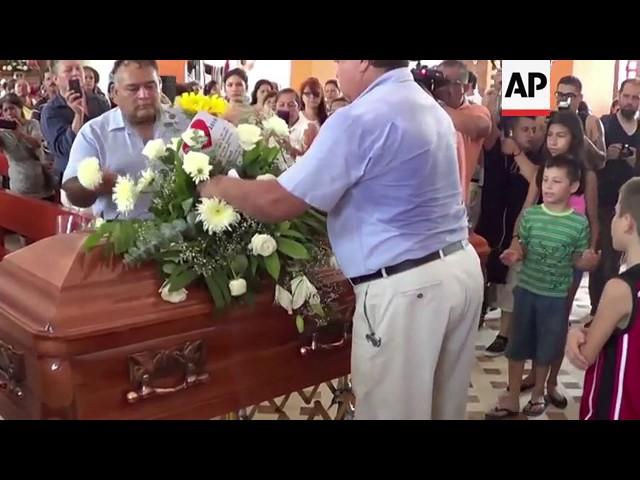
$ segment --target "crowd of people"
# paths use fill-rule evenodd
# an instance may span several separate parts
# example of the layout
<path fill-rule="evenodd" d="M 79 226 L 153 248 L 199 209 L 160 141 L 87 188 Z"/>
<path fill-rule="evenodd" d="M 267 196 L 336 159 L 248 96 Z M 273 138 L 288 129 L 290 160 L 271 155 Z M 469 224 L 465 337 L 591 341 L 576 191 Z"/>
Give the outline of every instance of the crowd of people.
<path fill-rule="evenodd" d="M 177 94 L 202 91 L 206 95 L 223 95 L 231 105 L 227 119 L 237 124 L 254 116 L 277 115 L 288 123 L 291 132 L 286 148 L 288 170 L 276 181 L 254 182 L 216 176 L 199 190 L 203 196 L 216 196 L 255 217 L 273 221 L 293 217 L 311 205 L 329 213 L 329 235 L 341 269 L 355 287 L 357 308 L 354 318 L 352 371 L 358 418 L 460 418 L 464 416 L 478 322 L 492 308 L 500 310 L 500 332 L 483 354 L 508 358 L 508 388 L 486 415 L 490 419 L 519 416 L 521 392 L 532 391 L 522 413 L 529 416 L 541 416 L 549 405 L 566 409 L 568 401 L 558 388 L 558 375 L 565 353 L 577 368 L 588 369 L 580 418 L 640 418 L 639 389 L 623 372 L 639 366 L 637 314 L 640 283 L 640 179 L 640 126 L 640 78 L 623 81 L 610 113 L 599 118 L 590 112 L 578 77 L 564 76 L 555 87 L 556 108 L 549 117 L 501 117 L 501 77 L 481 96 L 477 78 L 461 60 L 447 60 L 422 74 L 409 71 L 407 60 L 337 61 L 338 79 L 324 82 L 309 77 L 297 88 L 282 88 L 267 79 L 258 80 L 249 93 L 249 78 L 242 68 L 227 71 L 221 86 L 215 81 L 177 85 Z M 118 215 L 109 196 L 117 174 L 139 173 L 146 166 L 141 152 L 146 142 L 157 137 L 169 141 L 187 127 L 187 118 L 164 116 L 171 100 L 161 93 L 157 64 L 152 60 L 117 60 L 105 95 L 98 87 L 99 73 L 75 60 L 54 61 L 36 90 L 23 80 L 3 87 L 0 145 L 10 164 L 10 188 L 22 194 L 57 202 L 60 186 L 70 203 L 110 220 Z M 584 273 L 589 271 L 590 319 L 568 331 L 571 306 Z M 98 157 L 103 171 L 103 184 L 95 190 L 85 189 L 77 180 L 77 165 L 86 157 Z M 468 240 L 472 235 L 486 240 L 491 252 L 483 269 Z M 141 203 L 132 215 L 143 215 L 148 205 Z M 523 376 L 525 362 L 531 360 L 531 374 Z"/>

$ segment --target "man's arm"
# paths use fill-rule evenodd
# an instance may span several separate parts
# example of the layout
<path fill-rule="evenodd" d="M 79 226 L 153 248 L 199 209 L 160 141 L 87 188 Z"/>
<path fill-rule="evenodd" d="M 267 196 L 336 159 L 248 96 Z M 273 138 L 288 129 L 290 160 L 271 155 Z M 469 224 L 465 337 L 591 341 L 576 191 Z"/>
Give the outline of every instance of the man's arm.
<path fill-rule="evenodd" d="M 275 181 L 256 181 L 236 179 L 225 177 L 216 177 L 198 187 L 202 196 L 220 198 L 248 215 L 265 221 L 276 222 L 296 217 L 302 213 L 311 205 L 328 213 L 341 198 L 346 190 L 360 178 L 364 170 L 362 163 L 367 161 L 356 151 L 361 123 L 352 121 L 348 112 L 336 112 L 323 126 L 311 147 L 299 161 L 287 170 Z"/>
<path fill-rule="evenodd" d="M 95 157 L 99 158 L 99 153 L 94 140 L 87 132 L 87 129 L 81 130 L 71 149 L 68 165 L 64 172 L 63 179 L 62 188 L 66 193 L 69 200 L 73 205 L 83 208 L 87 208 L 93 205 L 100 195 L 110 195 L 115 184 L 115 174 L 103 169 L 103 181 L 101 185 L 94 190 L 87 189 L 81 185 L 77 177 L 77 173 L 79 165 L 83 160 L 89 157 Z"/>
<path fill-rule="evenodd" d="M 442 105 L 451 118 L 457 131 L 468 136 L 473 140 L 484 138 L 490 134 L 492 126 L 491 116 L 487 108 L 479 105 L 474 105 L 464 108 L 458 109 L 454 109 L 446 105 Z"/>
<path fill-rule="evenodd" d="M 630 315 L 632 310 L 632 298 L 631 291 L 628 284 L 624 281 L 615 277 L 607 282 L 599 305 L 594 319 L 590 327 L 586 332 L 586 343 L 580 347 L 580 352 L 587 362 L 586 368 L 594 363 L 603 347 L 606 342 L 611 336 L 619 322 Z"/>
<path fill-rule="evenodd" d="M 595 116 L 591 115 L 586 119 L 585 146 L 585 150 L 586 160 L 593 170 L 598 170 L 604 167 L 606 160 L 606 151 L 604 135 L 604 128 L 601 121 Z"/>
<path fill-rule="evenodd" d="M 251 217 L 263 222 L 275 223 L 294 218 L 305 212 L 310 207 L 307 203 L 290 193 L 275 180 L 246 180 L 223 176 L 217 176 L 199 186 L 199 191 L 202 196 L 220 198 Z"/>

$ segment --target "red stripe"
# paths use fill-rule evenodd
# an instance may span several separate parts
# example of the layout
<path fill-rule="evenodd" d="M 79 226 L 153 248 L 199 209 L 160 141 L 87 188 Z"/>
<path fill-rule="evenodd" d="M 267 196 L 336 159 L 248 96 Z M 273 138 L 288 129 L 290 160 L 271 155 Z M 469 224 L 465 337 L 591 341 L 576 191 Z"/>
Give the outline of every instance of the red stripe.
<path fill-rule="evenodd" d="M 502 110 L 502 116 L 546 116 L 550 114 L 552 110 Z"/>

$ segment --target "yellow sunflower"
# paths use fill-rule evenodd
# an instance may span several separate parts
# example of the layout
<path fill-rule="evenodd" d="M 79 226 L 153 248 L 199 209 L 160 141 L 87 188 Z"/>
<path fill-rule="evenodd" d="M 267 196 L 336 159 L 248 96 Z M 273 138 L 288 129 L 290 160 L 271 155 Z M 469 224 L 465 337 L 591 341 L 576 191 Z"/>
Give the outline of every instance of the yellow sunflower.
<path fill-rule="evenodd" d="M 194 115 L 199 112 L 206 112 L 215 116 L 221 116 L 225 114 L 229 106 L 227 102 L 222 97 L 216 96 L 208 96 L 197 93 L 190 92 L 182 95 L 176 99 L 176 105 L 184 110 L 188 115 Z"/>

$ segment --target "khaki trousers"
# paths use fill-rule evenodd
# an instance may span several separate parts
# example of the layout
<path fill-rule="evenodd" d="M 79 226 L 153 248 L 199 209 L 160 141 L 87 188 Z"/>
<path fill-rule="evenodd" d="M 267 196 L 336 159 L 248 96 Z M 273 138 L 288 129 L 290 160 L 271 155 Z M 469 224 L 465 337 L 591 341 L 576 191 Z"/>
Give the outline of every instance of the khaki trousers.
<path fill-rule="evenodd" d="M 402 273 L 355 286 L 356 310 L 354 316 L 352 355 L 352 384 L 356 399 L 356 419 L 464 419 L 471 371 L 474 359 L 475 341 L 483 298 L 484 282 L 479 259 L 473 247 L 467 246 L 464 250 Z M 367 340 L 367 335 L 375 341 Z"/>

